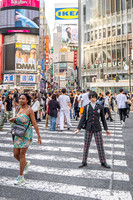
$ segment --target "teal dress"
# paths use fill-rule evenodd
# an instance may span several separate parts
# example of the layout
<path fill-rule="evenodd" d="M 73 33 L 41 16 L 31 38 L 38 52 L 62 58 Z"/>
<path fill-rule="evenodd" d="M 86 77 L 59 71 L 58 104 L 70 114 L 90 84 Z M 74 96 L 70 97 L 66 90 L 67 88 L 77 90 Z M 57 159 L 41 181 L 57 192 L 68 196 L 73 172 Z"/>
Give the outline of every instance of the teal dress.
<path fill-rule="evenodd" d="M 14 148 L 28 148 L 30 144 L 31 146 L 33 142 L 33 133 L 32 128 L 30 125 L 29 128 L 28 128 L 26 133 L 24 137 L 22 138 L 18 138 L 20 137 L 15 136 L 14 141 Z M 16 124 L 22 125 L 26 127 L 26 129 L 29 123 L 30 118 L 25 114 L 19 114 L 17 115 L 18 117 L 15 121 Z"/>

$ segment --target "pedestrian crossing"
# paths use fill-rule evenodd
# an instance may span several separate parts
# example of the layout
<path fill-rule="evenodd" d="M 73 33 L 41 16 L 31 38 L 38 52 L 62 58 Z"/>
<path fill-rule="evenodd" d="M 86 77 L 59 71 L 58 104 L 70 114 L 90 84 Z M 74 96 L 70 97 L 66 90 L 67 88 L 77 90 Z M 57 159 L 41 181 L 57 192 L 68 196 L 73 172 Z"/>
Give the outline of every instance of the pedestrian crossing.
<path fill-rule="evenodd" d="M 0 133 L 0 200 L 4 198 L 7 199 L 30 199 L 28 195 L 33 195 L 32 199 L 57 200 L 61 199 L 64 200 L 89 200 L 93 199 L 104 200 L 131 200 L 132 198 L 129 190 L 130 180 L 127 170 L 127 166 L 123 135 L 122 136 L 123 129 L 119 121 L 119 117 L 114 114 L 115 122 L 108 122 L 108 126 L 112 136 L 107 137 L 105 131 L 103 131 L 103 137 L 107 163 L 112 166 L 111 170 L 102 168 L 99 162 L 98 155 L 95 142 L 93 137 L 88 157 L 88 167 L 82 169 L 78 169 L 78 165 L 82 162 L 83 147 L 84 139 L 84 130 L 80 131 L 78 135 L 74 135 L 73 131 L 77 126 L 78 122 L 72 119 L 72 127 L 69 131 L 65 128 L 63 132 L 58 131 L 52 132 L 44 128 L 44 120 L 38 124 L 42 140 L 42 145 L 38 146 L 37 143 L 37 136 L 34 130 L 34 137 L 33 144 L 29 149 L 26 156 L 28 160 L 31 160 L 31 165 L 29 168 L 29 173 L 25 177 L 25 182 L 18 186 L 14 186 L 14 181 L 18 175 L 19 171 L 19 164 L 13 157 L 12 149 L 13 148 L 11 135 L 9 133 L 10 127 L 9 123 L 5 123 L 4 131 Z M 16 196 L 12 196 L 12 190 L 14 191 Z M 18 188 L 23 194 L 21 197 Z M 10 198 L 8 194 L 8 193 L 10 193 Z"/>

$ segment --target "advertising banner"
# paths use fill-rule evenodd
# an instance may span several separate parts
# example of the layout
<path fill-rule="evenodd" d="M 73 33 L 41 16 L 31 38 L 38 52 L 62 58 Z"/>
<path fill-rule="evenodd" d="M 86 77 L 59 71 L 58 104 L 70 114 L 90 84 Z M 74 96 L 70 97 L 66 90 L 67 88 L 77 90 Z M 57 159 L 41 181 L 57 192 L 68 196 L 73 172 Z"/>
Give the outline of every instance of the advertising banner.
<path fill-rule="evenodd" d="M 62 42 L 65 43 L 70 43 L 68 44 L 73 43 L 77 44 L 78 42 L 78 26 L 74 25 L 69 25 L 71 26 L 65 25 L 63 25 L 62 28 Z"/>
<path fill-rule="evenodd" d="M 75 50 L 74 53 L 74 70 L 76 70 L 77 62 L 77 50 Z"/>
<path fill-rule="evenodd" d="M 77 20 L 78 18 L 78 8 L 74 7 L 76 8 L 55 8 L 55 20 Z"/>
<path fill-rule="evenodd" d="M 0 29 L 3 28 L 12 28 L 13 31 L 13 27 L 16 28 L 17 26 L 18 30 L 20 28 L 34 28 L 39 30 L 39 11 L 30 9 L 10 9 L 6 10 L 2 10 L 0 13 Z"/>
<path fill-rule="evenodd" d="M 49 62 L 49 36 L 46 36 L 46 61 L 45 61 L 47 65 Z"/>
<path fill-rule="evenodd" d="M 39 8 L 39 0 L 1 0 L 0 3 L 0 8 L 8 7 L 13 6 L 27 6 Z"/>
<path fill-rule="evenodd" d="M 36 45 L 34 44 L 26 44 L 16 43 L 15 46 L 15 70 L 18 71 L 29 71 L 31 72 L 36 71 Z"/>
<path fill-rule="evenodd" d="M 3 72 L 3 46 L 4 40 L 4 36 L 0 34 L 0 83 L 3 79 L 3 74 L 2 76 Z"/>

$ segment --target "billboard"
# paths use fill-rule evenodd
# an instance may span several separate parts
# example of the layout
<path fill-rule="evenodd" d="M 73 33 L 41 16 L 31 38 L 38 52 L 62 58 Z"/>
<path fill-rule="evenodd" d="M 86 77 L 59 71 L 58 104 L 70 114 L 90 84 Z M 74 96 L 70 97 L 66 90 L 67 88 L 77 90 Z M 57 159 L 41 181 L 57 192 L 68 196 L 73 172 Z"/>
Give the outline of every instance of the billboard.
<path fill-rule="evenodd" d="M 39 8 L 39 0 L 1 0 L 0 3 L 0 8 L 8 7 L 15 6 L 27 6 Z"/>
<path fill-rule="evenodd" d="M 68 44 L 73 43 L 71 44 L 76 43 L 74 44 L 78 43 L 78 26 L 76 25 L 69 25 L 71 26 L 67 25 L 63 25 L 62 28 L 62 42 L 65 43 L 70 43 Z"/>
<path fill-rule="evenodd" d="M 3 82 L 6 83 L 14 83 L 14 74 L 4 74 L 4 77 Z"/>
<path fill-rule="evenodd" d="M 0 11 L 0 29 L 5 28 L 12 28 L 12 29 L 16 27 L 17 28 L 34 28 L 39 30 L 39 11 L 30 9 L 7 9 L 9 10 L 4 10 Z"/>
<path fill-rule="evenodd" d="M 78 18 L 78 8 L 76 7 L 72 8 L 55 8 L 55 20 L 77 20 Z"/>
<path fill-rule="evenodd" d="M 16 43 L 15 46 L 15 70 L 18 71 L 25 71 L 25 72 L 29 71 L 31 72 L 36 71 L 36 45 L 34 44 L 26 44 Z"/>

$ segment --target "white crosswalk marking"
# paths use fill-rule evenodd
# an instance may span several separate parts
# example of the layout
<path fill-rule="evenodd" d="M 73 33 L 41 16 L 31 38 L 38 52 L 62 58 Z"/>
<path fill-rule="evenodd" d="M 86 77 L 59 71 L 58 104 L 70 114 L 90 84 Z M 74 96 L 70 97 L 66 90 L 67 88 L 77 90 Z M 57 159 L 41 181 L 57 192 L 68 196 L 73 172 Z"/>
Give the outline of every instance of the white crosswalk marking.
<path fill-rule="evenodd" d="M 25 182 L 18 186 L 14 186 L 13 183 L 16 177 L 15 177 L 19 172 L 19 163 L 13 159 L 13 154 L 12 149 L 13 147 L 11 135 L 6 133 L 10 131 L 10 125 L 8 124 L 5 125 L 5 131 L 0 133 L 0 188 L 4 186 L 4 188 L 9 187 L 13 187 L 17 192 L 17 187 L 23 191 L 28 190 L 40 191 L 44 193 L 53 193 L 57 195 L 55 199 L 59 200 L 58 195 L 68 195 L 68 199 L 76 200 L 76 198 L 85 199 L 114 200 L 133 200 L 130 193 L 126 188 L 125 190 L 121 187 L 119 183 L 122 183 L 128 185 L 130 182 L 129 175 L 125 171 L 127 165 L 121 124 L 119 122 L 118 118 L 115 119 L 117 120 L 112 123 L 108 122 L 110 131 L 113 134 L 109 137 L 107 137 L 105 131 L 103 131 L 103 137 L 107 163 L 112 166 L 112 170 L 107 170 L 101 167 L 99 162 L 98 155 L 94 138 L 93 138 L 90 149 L 88 157 L 88 167 L 82 169 L 78 169 L 78 165 L 81 163 L 82 159 L 84 136 L 84 131 L 81 131 L 78 135 L 74 135 L 73 131 L 77 126 L 77 122 L 72 119 L 73 128 L 69 131 L 66 130 L 62 132 L 56 131 L 53 133 L 48 130 L 44 128 L 44 122 L 39 123 L 39 127 L 42 139 L 42 145 L 40 146 L 37 145 L 37 136 L 34 130 L 34 144 L 30 147 L 26 157 L 31 161 L 31 165 L 29 168 L 29 174 L 25 176 Z M 112 180 L 117 186 L 116 188 L 110 189 L 110 184 L 109 184 Z M 103 188 L 102 186 L 104 181 L 109 181 Z M 35 174 L 35 176 L 31 177 Z"/>

